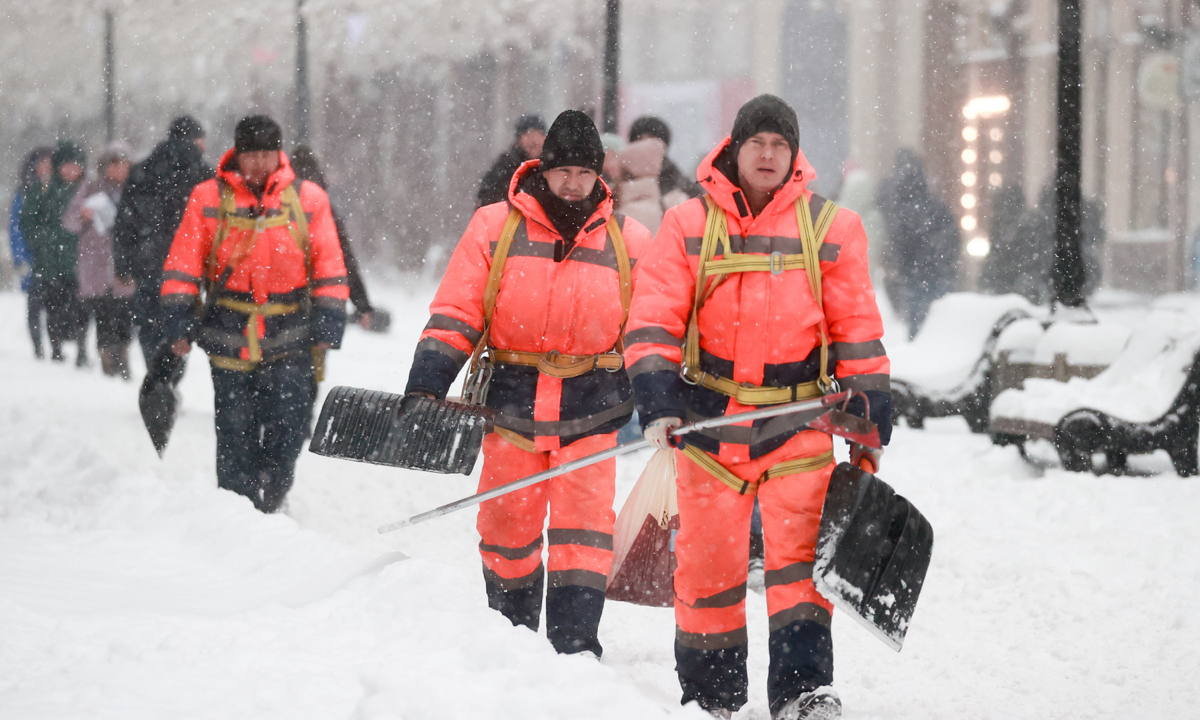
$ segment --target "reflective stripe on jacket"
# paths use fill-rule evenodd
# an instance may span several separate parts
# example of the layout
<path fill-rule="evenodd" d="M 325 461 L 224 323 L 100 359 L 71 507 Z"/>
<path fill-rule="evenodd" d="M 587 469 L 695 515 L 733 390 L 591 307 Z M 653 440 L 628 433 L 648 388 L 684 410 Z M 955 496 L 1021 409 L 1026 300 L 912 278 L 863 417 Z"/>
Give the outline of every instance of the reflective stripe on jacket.
<path fill-rule="evenodd" d="M 245 259 L 234 270 L 217 296 L 232 305 L 303 304 L 311 286 L 312 314 L 299 311 L 275 315 L 259 314 L 255 319 L 257 341 L 264 360 L 304 350 L 319 342 L 339 346 L 345 323 L 345 302 L 349 294 L 345 267 L 326 192 L 312 182 L 302 181 L 297 189 L 307 223 L 308 251 L 299 246 L 287 224 L 263 229 Z M 162 293 L 167 343 L 185 336 L 201 281 L 217 282 L 238 245 L 244 243 L 253 230 L 232 228 L 216 253 L 215 263 L 208 267 L 212 244 L 217 234 L 222 182 L 233 190 L 237 216 L 247 218 L 279 216 L 283 190 L 296 181 L 287 156 L 281 153 L 281 165 L 268 179 L 261 203 L 236 170 L 233 148 L 222 157 L 216 177 L 194 187 L 164 266 Z M 197 341 L 212 355 L 249 361 L 248 314 L 219 304 L 197 333 Z"/>
<path fill-rule="evenodd" d="M 718 416 L 745 408 L 734 400 L 712 390 L 685 384 L 679 375 L 683 341 L 691 308 L 708 209 L 703 199 L 694 199 L 667 211 L 651 254 L 643 261 L 626 334 L 626 361 L 637 392 L 640 419 L 644 424 L 664 415 L 695 419 Z M 761 386 L 783 387 L 816 380 L 819 368 L 821 308 L 814 299 L 803 268 L 779 273 L 751 272 L 728 275 L 699 311 L 701 369 L 738 382 Z M 831 368 L 843 389 L 870 391 L 872 420 L 887 417 L 880 434 L 886 439 L 890 431 L 889 362 L 881 342 L 883 327 L 868 274 L 867 240 L 858 214 L 841 208 L 834 218 L 819 252 L 825 318 L 829 324 Z M 809 203 L 815 217 L 824 201 L 806 187 L 816 174 L 801 152 L 796 152 L 795 171 L 757 217 L 751 214 L 741 190 L 713 165 L 729 145 L 728 138 L 707 157 L 696 172 L 701 185 L 726 212 L 732 251 L 751 254 L 802 253 L 795 204 L 798 199 Z M 775 450 L 801 431 L 782 417 L 745 427 L 736 426 L 692 437 L 688 441 L 730 463 L 745 462 Z"/>
<path fill-rule="evenodd" d="M 606 197 L 578 235 L 575 245 L 561 262 L 554 262 L 555 241 L 562 238 L 536 199 L 517 188 L 527 175 L 538 171 L 538 160 L 524 162 L 509 184 L 509 202 L 491 204 L 476 211 L 453 254 L 430 309 L 431 317 L 417 347 L 407 389 L 444 396 L 481 336 L 484 322 L 483 299 L 493 251 L 513 206 L 524 216 L 515 233 L 504 268 L 490 332 L 490 343 L 495 349 L 534 353 L 556 351 L 565 355 L 597 355 L 613 350 L 620 335 L 622 315 L 616 253 L 605 228 L 614 207 L 606 185 Z M 623 368 L 613 373 L 599 368 L 577 377 L 561 379 L 542 374 L 536 368 L 497 362 L 486 404 L 501 413 L 496 425 L 534 440 L 537 451 L 553 450 L 581 437 L 610 432 L 627 422 L 633 408 L 631 386 Z M 616 216 L 637 278 L 636 263 L 650 243 L 650 233 L 635 221 Z"/>

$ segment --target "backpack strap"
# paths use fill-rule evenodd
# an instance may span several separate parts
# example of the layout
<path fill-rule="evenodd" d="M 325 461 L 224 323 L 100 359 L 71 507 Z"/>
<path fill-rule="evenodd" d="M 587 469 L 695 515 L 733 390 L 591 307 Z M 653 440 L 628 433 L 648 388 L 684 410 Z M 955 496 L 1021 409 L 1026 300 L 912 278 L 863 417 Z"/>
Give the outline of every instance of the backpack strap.
<path fill-rule="evenodd" d="M 511 244 L 517 229 L 523 219 L 523 215 L 516 208 L 512 207 L 500 234 L 493 256 L 483 295 L 483 326 L 480 338 L 476 344 L 470 359 L 469 373 L 474 373 L 478 368 L 481 356 L 488 345 L 490 330 L 504 267 Z"/>
<path fill-rule="evenodd" d="M 614 349 L 617 354 L 624 354 L 624 334 L 631 304 L 633 290 L 632 286 L 631 263 L 620 225 L 615 214 L 608 220 L 607 231 L 610 239 L 613 244 L 616 257 L 620 288 L 620 298 L 622 309 L 622 319 L 618 339 Z"/>

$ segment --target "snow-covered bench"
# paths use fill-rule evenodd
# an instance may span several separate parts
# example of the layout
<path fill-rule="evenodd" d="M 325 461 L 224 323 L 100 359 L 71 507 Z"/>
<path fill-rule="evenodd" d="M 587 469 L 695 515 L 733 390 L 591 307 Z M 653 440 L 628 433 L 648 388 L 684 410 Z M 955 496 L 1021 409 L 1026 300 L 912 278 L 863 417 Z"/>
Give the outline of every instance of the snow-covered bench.
<path fill-rule="evenodd" d="M 889 348 L 892 370 L 891 390 L 895 417 L 903 417 L 910 427 L 922 427 L 925 418 L 962 415 L 974 432 L 988 432 L 988 409 L 992 396 L 992 372 L 996 357 L 996 344 L 1002 333 L 1010 324 L 1038 312 L 1028 301 L 1017 295 L 994 296 L 971 293 L 952 293 L 934 302 L 924 325 L 913 342 Z"/>
<path fill-rule="evenodd" d="M 1197 443 L 1200 432 L 1200 321 L 1200 306 L 1195 299 L 1176 297 L 1160 300 L 1144 318 L 1140 319 L 1120 354 L 1108 368 L 1092 379 L 1072 378 L 1065 382 L 1035 378 L 1026 379 L 1023 388 L 1001 391 L 992 403 L 990 429 L 1000 444 L 1021 443 L 1031 438 L 1052 441 L 1064 468 L 1074 471 L 1096 470 L 1092 458 L 1103 453 L 1107 471 L 1123 471 L 1128 455 L 1166 449 L 1179 475 L 1197 475 Z"/>

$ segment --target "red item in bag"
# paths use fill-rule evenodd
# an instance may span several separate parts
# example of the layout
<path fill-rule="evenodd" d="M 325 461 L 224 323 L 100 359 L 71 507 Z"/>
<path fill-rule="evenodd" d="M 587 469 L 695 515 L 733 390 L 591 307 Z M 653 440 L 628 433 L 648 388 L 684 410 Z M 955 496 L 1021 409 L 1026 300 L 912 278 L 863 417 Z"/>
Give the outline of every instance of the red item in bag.
<path fill-rule="evenodd" d="M 674 450 L 658 450 L 650 460 L 622 508 L 614 525 L 614 556 L 608 579 L 606 598 L 654 607 L 672 607 L 674 602 L 673 575 L 676 565 L 673 549 L 674 536 L 679 526 L 675 484 L 676 471 Z"/>

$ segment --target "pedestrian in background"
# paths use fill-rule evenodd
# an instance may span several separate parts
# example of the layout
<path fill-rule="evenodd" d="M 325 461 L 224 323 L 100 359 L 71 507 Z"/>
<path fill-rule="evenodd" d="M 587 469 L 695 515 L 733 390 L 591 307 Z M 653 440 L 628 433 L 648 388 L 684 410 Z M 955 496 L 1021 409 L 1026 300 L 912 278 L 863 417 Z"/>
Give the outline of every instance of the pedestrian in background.
<path fill-rule="evenodd" d="M 844 165 L 842 182 L 837 199 L 839 205 L 859 214 L 868 238 L 868 260 L 873 284 L 878 287 L 882 284 L 884 273 L 884 258 L 888 239 L 886 227 L 881 213 L 876 203 L 876 183 L 870 172 L 853 160 L 847 160 Z"/>
<path fill-rule="evenodd" d="M 163 277 L 163 265 L 192 190 L 197 184 L 213 176 L 213 170 L 202 160 L 206 142 L 204 130 L 194 118 L 185 115 L 177 118 L 171 124 L 167 139 L 154 148 L 149 156 L 132 168 L 118 207 L 117 219 L 112 232 L 112 243 L 115 274 L 123 282 L 134 282 L 133 312 L 142 352 L 148 366 L 161 340 L 161 319 L 160 294 Z"/>
<path fill-rule="evenodd" d="M 1026 211 L 1023 189 L 1014 185 L 1003 185 L 993 193 L 992 210 L 988 228 L 989 252 L 984 260 L 979 279 L 979 286 L 982 291 L 993 294 L 1002 294 L 1015 292 L 1019 282 L 1019 275 L 1024 269 L 1025 260 L 1020 256 L 1023 250 L 1017 246 L 1015 235 L 1016 229 Z"/>
<path fill-rule="evenodd" d="M 699 197 L 704 193 L 699 184 L 687 176 L 665 153 L 659 173 L 659 192 L 666 210 L 691 198 Z M 672 136 L 670 128 L 661 118 L 651 115 L 644 115 L 631 122 L 628 141 L 632 144 L 647 138 L 658 138 L 669 150 Z"/>
<path fill-rule="evenodd" d="M 957 287 L 959 275 L 959 259 L 961 242 L 955 217 L 949 207 L 930 191 L 921 160 L 912 149 L 902 148 L 896 154 L 893 174 L 883 181 L 877 195 L 877 204 L 883 216 L 889 242 L 885 256 L 885 287 L 892 306 L 907 326 L 910 340 L 915 336 L 924 322 L 931 303 Z"/>
<path fill-rule="evenodd" d="M 349 287 L 349 299 L 355 310 L 352 320 L 368 330 L 378 327 L 379 323 L 375 317 L 377 310 L 370 304 L 359 264 L 354 254 L 341 217 L 331 200 L 331 210 L 346 268 Z M 328 184 L 315 153 L 309 145 L 301 144 L 295 147 L 290 157 L 293 172 L 298 180 L 313 182 L 328 193 Z"/>
<path fill-rule="evenodd" d="M 82 367 L 88 364 L 84 334 L 86 330 L 79 299 L 76 275 L 77 236 L 64 227 L 62 220 L 67 207 L 83 180 L 86 157 L 79 145 L 69 141 L 59 141 L 51 158 L 53 168 L 50 182 L 44 186 L 36 185 L 27 193 L 20 215 L 21 231 L 31 253 L 33 270 L 47 314 L 47 331 L 51 348 L 51 360 L 64 361 L 62 345 L 73 340 L 78 346 L 76 365 Z"/>
<path fill-rule="evenodd" d="M 39 192 L 48 186 L 53 172 L 52 156 L 54 148 L 38 147 L 29 154 L 22 165 L 10 212 L 9 237 L 15 271 L 20 279 L 21 288 L 27 295 L 27 325 L 37 359 L 44 359 L 42 339 L 42 316 L 45 310 L 32 264 L 32 254 L 21 230 L 20 219 L 27 195 L 36 188 Z"/>
<path fill-rule="evenodd" d="M 509 185 L 514 174 L 521 164 L 531 159 L 539 157 L 546 137 L 546 126 L 541 117 L 534 114 L 524 114 L 515 122 L 515 136 L 513 145 L 498 157 L 482 179 L 478 193 L 478 208 L 508 199 Z"/>
<path fill-rule="evenodd" d="M 126 143 L 116 142 L 109 145 L 97 161 L 97 178 L 81 184 L 63 216 L 63 226 L 78 236 L 77 278 L 85 325 L 92 317 L 95 321 L 98 353 L 103 374 L 131 379 L 128 363 L 128 347 L 132 338 L 132 310 L 133 282 L 117 280 L 114 270 L 111 234 L 123 188 L 130 172 L 130 149 Z"/>

